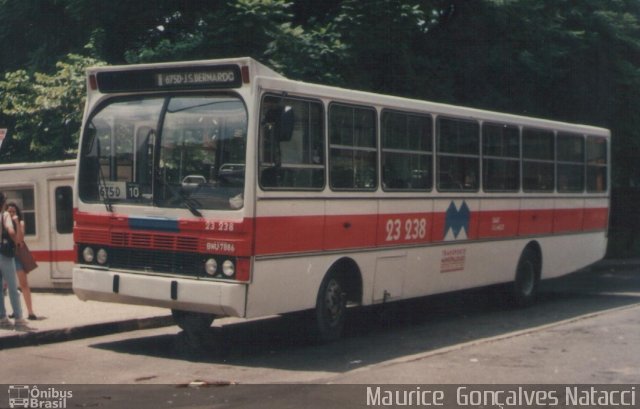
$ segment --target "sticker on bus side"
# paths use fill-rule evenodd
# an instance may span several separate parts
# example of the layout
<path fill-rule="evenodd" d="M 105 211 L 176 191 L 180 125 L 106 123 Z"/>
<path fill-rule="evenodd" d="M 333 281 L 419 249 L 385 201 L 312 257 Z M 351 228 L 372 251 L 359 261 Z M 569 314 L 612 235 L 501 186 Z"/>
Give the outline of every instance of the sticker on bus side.
<path fill-rule="evenodd" d="M 464 271 L 465 267 L 466 259 L 466 248 L 454 248 L 450 249 L 442 249 L 440 271 L 442 273 L 449 273 L 459 271 Z"/>
<path fill-rule="evenodd" d="M 444 241 L 466 240 L 468 238 L 469 230 L 469 225 L 471 216 L 471 212 L 466 202 L 464 200 L 459 206 L 452 200 L 446 211 L 444 231 Z"/>

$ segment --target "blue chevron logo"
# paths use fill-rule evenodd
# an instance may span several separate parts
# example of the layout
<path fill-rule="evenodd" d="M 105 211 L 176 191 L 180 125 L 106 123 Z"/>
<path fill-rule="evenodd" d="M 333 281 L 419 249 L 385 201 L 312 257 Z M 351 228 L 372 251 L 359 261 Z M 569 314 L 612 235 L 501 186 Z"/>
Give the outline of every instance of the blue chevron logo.
<path fill-rule="evenodd" d="M 447 210 L 445 216 L 444 239 L 446 241 L 459 240 L 463 240 L 467 239 L 470 218 L 471 212 L 465 201 L 463 201 L 459 208 L 455 204 L 452 200 Z"/>

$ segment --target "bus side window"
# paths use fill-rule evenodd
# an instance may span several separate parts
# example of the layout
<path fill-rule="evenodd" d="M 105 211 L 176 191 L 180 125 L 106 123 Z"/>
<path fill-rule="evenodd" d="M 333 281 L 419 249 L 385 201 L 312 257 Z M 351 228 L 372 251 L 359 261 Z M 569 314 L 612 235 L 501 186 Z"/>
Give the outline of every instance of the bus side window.
<path fill-rule="evenodd" d="M 73 199 L 72 188 L 69 186 L 60 186 L 55 189 L 55 204 L 56 226 L 57 232 L 60 234 L 68 234 L 73 232 Z"/>
<path fill-rule="evenodd" d="M 587 154 L 586 156 L 587 160 L 586 164 L 587 170 L 587 188 L 588 192 L 607 192 L 607 142 L 605 138 L 588 136 L 587 141 Z"/>
<path fill-rule="evenodd" d="M 7 198 L 7 202 L 14 202 L 21 208 L 23 217 L 25 224 L 25 236 L 36 236 L 36 216 L 34 187 L 24 187 L 3 191 Z"/>
<path fill-rule="evenodd" d="M 320 102 L 300 99 L 265 96 L 262 103 L 260 130 L 260 187 L 267 189 L 277 189 L 318 190 L 324 187 L 325 183 L 323 113 L 323 108 Z"/>
<path fill-rule="evenodd" d="M 378 182 L 377 167 L 376 110 L 366 106 L 355 106 L 336 103 L 332 103 L 329 107 L 330 177 L 330 188 L 340 190 L 367 190 L 372 191 L 376 189 Z"/>
<path fill-rule="evenodd" d="M 477 191 L 479 187 L 479 175 L 480 139 L 480 127 L 476 121 L 454 118 L 439 117 L 436 122 L 437 150 L 437 171 L 438 191 Z"/>
<path fill-rule="evenodd" d="M 554 167 L 555 149 L 554 132 L 545 130 L 530 128 L 524 128 L 522 135 L 523 165 L 523 189 L 527 192 L 553 192 L 555 184 Z"/>
<path fill-rule="evenodd" d="M 482 126 L 483 184 L 484 190 L 488 192 L 517 192 L 520 188 L 520 129 L 516 126 L 497 123 L 484 122 Z"/>
<path fill-rule="evenodd" d="M 426 191 L 432 189 L 432 118 L 428 115 L 420 115 L 398 111 L 384 110 L 381 117 L 382 165 L 382 185 L 385 190 Z"/>
<path fill-rule="evenodd" d="M 567 192 L 571 192 L 578 193 L 584 191 L 584 136 L 577 134 L 572 134 L 561 132 L 557 134 L 556 145 L 556 151 L 557 161 L 556 165 L 557 181 L 557 190 L 562 193 Z"/>

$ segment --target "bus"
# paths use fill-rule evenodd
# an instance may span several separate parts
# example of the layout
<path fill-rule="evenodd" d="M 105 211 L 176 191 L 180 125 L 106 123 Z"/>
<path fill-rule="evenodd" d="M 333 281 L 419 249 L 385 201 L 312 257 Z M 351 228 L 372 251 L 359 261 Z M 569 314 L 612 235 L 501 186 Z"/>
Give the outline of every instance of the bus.
<path fill-rule="evenodd" d="M 30 391 L 30 387 L 27 385 L 9 385 L 8 389 L 9 403 L 9 408 L 16 408 L 20 407 L 25 408 L 29 408 Z"/>
<path fill-rule="evenodd" d="M 25 225 L 25 242 L 33 254 L 39 267 L 29 273 L 29 284 L 31 288 L 54 289 L 72 289 L 72 270 L 75 259 L 73 236 L 73 191 L 76 168 L 76 160 L 64 160 L 33 163 L 16 163 L 0 165 L 0 189 L 7 197 L 7 203 L 15 202 L 22 209 Z"/>
<path fill-rule="evenodd" d="M 90 68 L 87 73 L 88 95 L 78 156 L 74 237 L 78 260 L 73 272 L 73 287 L 79 299 L 158 306 L 170 309 L 178 326 L 190 333 L 203 332 L 216 317 L 253 318 L 308 310 L 319 338 L 328 341 L 341 337 L 349 308 L 503 283 L 517 306 L 532 303 L 540 280 L 573 272 L 604 257 L 607 238 L 609 192 L 610 132 L 605 129 L 357 91 L 290 80 L 250 58 L 231 59 Z"/>

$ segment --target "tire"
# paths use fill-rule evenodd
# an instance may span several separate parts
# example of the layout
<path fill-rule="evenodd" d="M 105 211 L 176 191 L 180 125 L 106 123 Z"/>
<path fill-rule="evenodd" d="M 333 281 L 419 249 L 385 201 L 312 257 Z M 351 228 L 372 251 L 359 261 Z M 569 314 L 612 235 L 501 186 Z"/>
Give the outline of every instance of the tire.
<path fill-rule="evenodd" d="M 519 260 L 516 271 L 515 279 L 513 283 L 511 296 L 513 305 L 520 308 L 527 307 L 533 304 L 537 296 L 540 278 L 540 269 L 538 257 L 532 250 L 525 249 Z"/>
<path fill-rule="evenodd" d="M 322 342 L 330 342 L 341 338 L 345 325 L 347 309 L 346 304 L 347 299 L 345 289 L 344 281 L 340 275 L 334 272 L 328 274 L 324 279 L 321 285 L 318 293 L 315 311 L 317 338 Z"/>
<path fill-rule="evenodd" d="M 189 334 L 203 334 L 209 329 L 215 317 L 213 314 L 194 312 L 173 309 L 171 310 L 173 319 L 177 326 Z"/>

